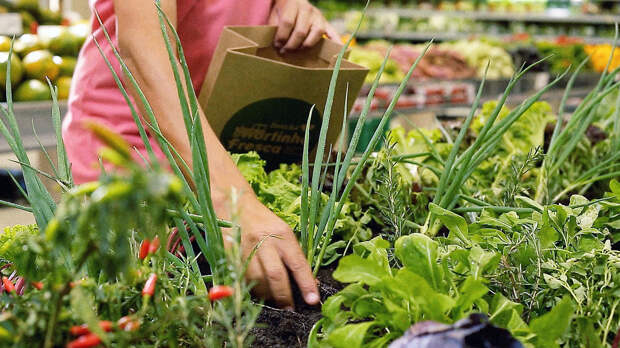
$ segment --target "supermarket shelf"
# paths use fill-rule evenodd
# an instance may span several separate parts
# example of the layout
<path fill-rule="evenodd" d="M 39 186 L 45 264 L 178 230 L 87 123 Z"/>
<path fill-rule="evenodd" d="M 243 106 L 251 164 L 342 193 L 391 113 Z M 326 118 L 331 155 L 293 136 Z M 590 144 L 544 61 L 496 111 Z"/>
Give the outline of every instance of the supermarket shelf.
<path fill-rule="evenodd" d="M 373 8 L 368 10 L 368 15 L 370 16 L 388 13 L 392 14 L 395 13 L 402 17 L 416 19 L 433 17 L 434 16 L 455 17 L 463 19 L 470 19 L 480 21 L 522 22 L 545 23 L 584 24 L 600 25 L 605 24 L 612 25 L 620 21 L 620 16 L 606 15 L 585 15 L 579 14 L 559 15 L 555 15 L 544 13 L 513 13 L 499 12 L 477 11 L 448 11 L 426 10 L 399 8 Z"/>
<path fill-rule="evenodd" d="M 41 148 L 36 138 L 38 137 L 42 145 L 46 147 L 55 146 L 56 140 L 52 122 L 51 114 L 52 102 L 26 102 L 24 103 L 14 103 L 14 110 L 20 131 L 26 150 L 31 150 Z M 0 153 L 12 152 L 4 137 L 0 136 Z M 61 116 L 65 115 L 67 111 L 67 106 L 66 102 L 59 102 Z M 36 137 L 32 127 L 36 130 Z"/>
<path fill-rule="evenodd" d="M 422 32 L 393 32 L 389 33 L 376 31 L 370 31 L 357 34 L 357 38 L 361 40 L 366 40 L 381 39 L 401 41 L 428 41 L 432 39 L 435 41 L 448 41 L 466 39 L 478 36 L 490 36 L 501 39 L 507 39 L 513 36 L 513 34 L 470 33 Z M 589 44 L 598 44 L 611 43 L 614 38 L 576 36 L 570 36 L 571 38 L 575 38 Z M 553 40 L 557 38 L 557 35 L 534 35 L 530 37 L 535 40 Z"/>

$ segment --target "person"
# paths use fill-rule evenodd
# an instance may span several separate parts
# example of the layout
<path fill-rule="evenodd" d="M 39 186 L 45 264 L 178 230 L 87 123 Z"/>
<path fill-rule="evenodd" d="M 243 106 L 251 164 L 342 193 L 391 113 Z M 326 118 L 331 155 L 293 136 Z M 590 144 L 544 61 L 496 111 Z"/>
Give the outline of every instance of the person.
<path fill-rule="evenodd" d="M 320 301 L 316 281 L 292 230 L 288 225 L 260 203 L 201 113 L 209 161 L 213 203 L 219 218 L 229 218 L 230 194 L 233 188 L 241 194 L 239 200 L 239 220 L 242 231 L 242 247 L 246 257 L 260 241 L 264 240 L 248 267 L 246 278 L 255 283 L 254 291 L 256 295 L 276 302 L 281 308 L 293 309 L 294 304 L 288 270 L 296 282 L 306 302 L 313 305 Z M 160 0 L 161 8 L 177 30 L 188 64 L 193 86 L 198 94 L 222 29 L 227 25 L 255 25 L 272 24 L 278 26 L 273 45 L 282 52 L 313 46 L 325 35 L 335 40 L 339 37 L 318 9 L 305 0 Z M 191 151 L 184 124 L 179 99 L 154 0 L 90 0 L 91 9 L 97 13 L 115 45 L 150 103 L 163 134 L 187 163 L 191 165 Z M 87 119 L 97 122 L 117 132 L 144 157 L 148 158 L 130 110 L 96 45 L 96 41 L 119 75 L 124 76 L 97 18 L 92 16 L 92 37 L 87 40 L 80 53 L 68 104 L 68 113 L 63 123 L 63 136 L 76 184 L 97 180 L 100 170 L 97 154 L 102 144 L 89 132 L 83 128 L 83 121 Z M 161 164 L 167 162 L 153 136 L 148 137 Z M 133 100 L 138 100 L 136 92 L 131 89 Z"/>

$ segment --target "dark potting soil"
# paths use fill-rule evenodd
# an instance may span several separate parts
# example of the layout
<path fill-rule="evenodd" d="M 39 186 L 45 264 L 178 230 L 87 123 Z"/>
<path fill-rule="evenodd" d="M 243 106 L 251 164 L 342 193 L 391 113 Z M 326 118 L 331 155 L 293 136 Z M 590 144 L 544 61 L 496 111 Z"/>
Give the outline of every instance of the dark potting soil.
<path fill-rule="evenodd" d="M 289 348 L 306 347 L 308 335 L 313 326 L 321 317 L 321 308 L 320 304 L 316 306 L 310 306 L 305 303 L 298 288 L 293 283 L 293 293 L 295 301 L 295 311 L 288 311 L 277 309 L 266 304 L 259 316 L 257 322 L 257 327 L 252 329 L 251 334 L 255 338 L 252 347 L 257 348 Z M 344 285 L 333 279 L 332 274 L 335 268 L 326 268 L 320 270 L 317 276 L 319 282 L 319 289 L 322 303 L 330 296 L 343 289 Z"/>

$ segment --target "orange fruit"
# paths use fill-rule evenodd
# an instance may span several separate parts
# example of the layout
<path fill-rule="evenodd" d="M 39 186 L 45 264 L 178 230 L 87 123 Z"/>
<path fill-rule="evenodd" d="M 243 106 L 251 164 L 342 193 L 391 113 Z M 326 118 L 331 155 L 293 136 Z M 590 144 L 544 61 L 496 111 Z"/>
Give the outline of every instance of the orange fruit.
<path fill-rule="evenodd" d="M 37 35 L 31 34 L 24 34 L 16 40 L 14 45 L 14 49 L 21 57 L 25 57 L 29 53 L 38 50 L 44 49 L 44 45 L 38 37 Z"/>
<path fill-rule="evenodd" d="M 68 99 L 71 85 L 72 81 L 72 77 L 61 76 L 56 82 L 58 94 L 58 99 L 60 100 L 64 100 Z"/>
<path fill-rule="evenodd" d="M 64 29 L 60 31 L 55 35 L 50 38 L 48 45 L 49 50 L 55 54 L 61 56 L 77 56 L 79 52 L 81 45 L 81 39 L 75 35 L 67 28 L 62 28 Z"/>
<path fill-rule="evenodd" d="M 66 76 L 70 77 L 72 76 L 75 69 L 75 67 L 77 63 L 77 59 L 73 57 L 67 56 L 54 56 L 53 59 L 54 63 L 59 67 L 59 76 Z"/>
<path fill-rule="evenodd" d="M 7 36 L 0 35 L 0 52 L 8 52 L 10 49 L 11 43 L 11 39 Z"/>
<path fill-rule="evenodd" d="M 15 53 L 11 57 L 11 82 L 13 86 L 20 82 L 23 76 L 23 69 L 22 64 L 20 60 Z M 7 73 L 9 52 L 0 52 L 0 89 L 4 90 L 6 83 L 6 79 Z"/>
<path fill-rule="evenodd" d="M 28 80 L 21 84 L 14 93 L 14 97 L 15 101 L 23 102 L 24 101 L 43 101 L 51 99 L 51 92 L 49 86 L 41 81 L 32 79 L 33 80 Z"/>
<path fill-rule="evenodd" d="M 30 53 L 23 58 L 23 65 L 26 72 L 26 76 L 31 79 L 37 79 L 41 81 L 46 81 L 46 77 L 53 81 L 58 77 L 60 69 L 54 62 L 52 54 L 46 50 L 39 50 Z"/>

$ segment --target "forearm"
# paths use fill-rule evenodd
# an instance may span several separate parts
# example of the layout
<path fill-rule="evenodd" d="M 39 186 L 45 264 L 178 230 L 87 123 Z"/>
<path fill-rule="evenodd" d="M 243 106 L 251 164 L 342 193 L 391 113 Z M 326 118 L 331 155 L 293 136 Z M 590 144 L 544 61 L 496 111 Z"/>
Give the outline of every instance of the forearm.
<path fill-rule="evenodd" d="M 115 0 L 115 10 L 117 10 L 119 47 L 120 54 L 135 78 L 149 103 L 162 134 L 175 149 L 191 169 L 192 167 L 192 154 L 175 79 L 165 42 L 161 30 L 157 11 L 150 0 Z M 201 110 L 200 114 L 210 167 L 212 190 L 216 196 L 227 196 L 233 187 L 252 196 L 250 188 L 217 138 Z M 161 8 L 175 26 L 177 14 L 176 0 L 161 0 Z M 138 102 L 145 124 L 150 123 L 142 103 Z M 130 88 L 135 101 L 139 101 L 136 91 Z M 186 87 L 184 76 L 181 72 L 182 86 Z M 172 38 L 173 50 L 176 54 L 176 44 Z M 180 64 L 176 62 L 178 72 L 182 71 Z M 184 171 L 184 175 L 189 179 L 190 175 Z M 175 37 L 169 32 L 169 38 Z M 127 86 L 132 86 L 125 81 Z"/>
<path fill-rule="evenodd" d="M 125 53 L 123 57 L 149 103 L 152 109 L 162 134 L 175 149 L 189 167 L 193 169 L 192 153 L 185 125 L 177 88 L 174 82 L 174 76 L 168 60 L 164 63 L 152 62 L 153 57 L 144 56 L 140 57 Z M 251 189 L 233 162 L 228 153 L 222 145 L 207 121 L 203 112 L 199 110 L 207 152 L 209 162 L 211 185 L 215 195 L 214 199 L 225 199 L 232 188 L 243 193 L 251 193 Z M 142 115 L 146 115 L 144 108 L 141 108 Z M 181 76 L 183 86 L 185 86 L 185 79 Z M 163 64 L 168 69 L 160 69 Z M 134 100 L 137 94 L 133 89 Z M 181 67 L 177 66 L 180 72 Z"/>

